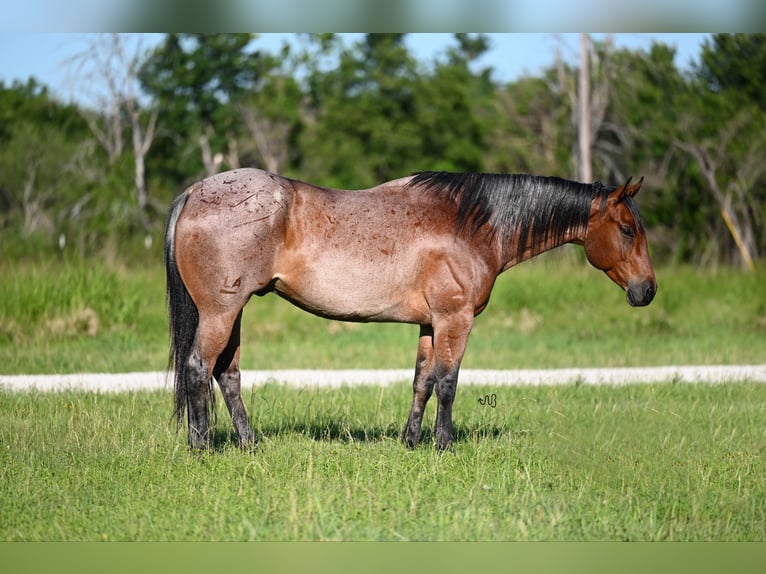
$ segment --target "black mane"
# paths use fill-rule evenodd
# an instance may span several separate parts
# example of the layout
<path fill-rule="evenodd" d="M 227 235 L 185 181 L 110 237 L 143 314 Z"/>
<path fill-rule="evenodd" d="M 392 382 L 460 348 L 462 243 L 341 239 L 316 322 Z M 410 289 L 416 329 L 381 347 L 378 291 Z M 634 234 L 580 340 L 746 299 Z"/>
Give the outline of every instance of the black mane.
<path fill-rule="evenodd" d="M 600 194 L 603 206 L 609 193 L 617 188 L 609 188 L 600 183 L 586 184 L 560 178 L 520 174 L 494 174 L 434 172 L 425 171 L 414 174 L 409 186 L 446 194 L 448 200 L 457 204 L 457 231 L 475 233 L 486 224 L 490 224 L 490 232 L 508 238 L 519 232 L 518 252 L 523 253 L 529 243 L 552 239 L 561 243 L 569 230 L 586 230 L 590 208 L 594 198 Z M 635 218 L 637 225 L 641 225 L 640 215 L 630 197 L 626 197 L 626 204 Z"/>

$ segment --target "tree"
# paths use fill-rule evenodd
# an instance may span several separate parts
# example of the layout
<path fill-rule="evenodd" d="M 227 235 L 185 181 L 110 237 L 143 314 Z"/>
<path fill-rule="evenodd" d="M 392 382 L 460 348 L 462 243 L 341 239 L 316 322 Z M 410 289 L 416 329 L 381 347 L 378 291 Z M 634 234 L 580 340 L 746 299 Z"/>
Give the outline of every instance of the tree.
<path fill-rule="evenodd" d="M 711 93 L 724 93 L 743 102 L 751 102 L 766 112 L 766 94 L 763 89 L 764 74 L 766 70 L 766 34 L 715 34 L 703 44 L 700 61 L 696 68 L 696 75 Z"/>
<path fill-rule="evenodd" d="M 688 81 L 674 65 L 675 49 L 661 43 L 653 43 L 648 51 L 614 50 L 611 59 L 615 81 L 599 139 L 599 148 L 610 149 L 612 179 L 623 182 L 629 176 L 645 178 L 646 186 L 651 192 L 639 196 L 655 256 L 682 261 L 695 258 L 705 237 L 700 231 L 699 206 L 701 198 L 697 183 L 689 178 L 687 159 L 674 144 L 680 132 L 679 118 L 687 111 L 690 92 Z"/>
<path fill-rule="evenodd" d="M 130 129 L 133 157 L 136 203 L 140 214 L 145 214 L 148 203 L 148 192 L 146 180 L 146 157 L 154 140 L 158 111 L 156 106 L 149 105 L 145 111 L 139 103 L 141 94 L 138 79 L 139 68 L 144 52 L 140 41 L 131 49 L 124 34 L 97 34 L 90 42 L 87 48 L 70 59 L 77 81 L 78 88 L 92 103 L 93 108 L 80 107 L 81 111 L 93 134 L 106 151 L 111 165 L 115 164 L 122 157 L 126 130 Z"/>
<path fill-rule="evenodd" d="M 421 136 L 415 118 L 415 88 L 418 75 L 416 62 L 407 49 L 403 34 L 368 34 L 349 48 L 336 36 L 311 36 L 309 49 L 313 54 L 307 58 L 306 99 L 300 143 L 302 150 L 297 166 L 305 176 L 335 187 L 367 187 L 418 168 Z M 337 62 L 335 68 L 327 71 L 322 65 L 327 59 Z"/>
<path fill-rule="evenodd" d="M 488 70 L 473 72 L 472 67 L 489 46 L 485 36 L 457 34 L 441 58 L 428 67 L 416 61 L 407 49 L 406 38 L 403 34 L 369 34 L 348 47 L 337 36 L 325 35 L 312 37 L 306 87 L 307 98 L 300 141 L 302 152 L 297 168 L 307 177 L 313 177 L 335 187 L 366 187 L 423 169 L 482 170 L 486 164 L 484 152 L 497 118 L 492 99 L 496 90 Z M 337 62 L 331 70 L 325 62 Z"/>
<path fill-rule="evenodd" d="M 165 144 L 163 152 L 171 157 L 178 157 L 172 148 L 185 147 L 189 141 L 196 140 L 205 174 L 213 174 L 221 168 L 224 158 L 228 156 L 228 167 L 235 167 L 240 163 L 236 147 L 237 133 L 241 129 L 236 106 L 245 94 L 256 89 L 263 71 L 261 53 L 251 48 L 255 34 L 168 34 L 164 42 L 152 52 L 139 70 L 139 76 L 143 90 L 156 99 L 161 110 L 163 123 L 170 145 Z M 189 166 L 181 170 L 188 174 L 193 168 Z"/>
<path fill-rule="evenodd" d="M 720 219 L 714 237 L 719 244 L 723 243 L 722 234 L 728 234 L 740 255 L 742 262 L 752 269 L 752 261 L 758 257 L 764 243 L 763 228 L 766 170 L 763 158 L 766 153 L 766 102 L 761 85 L 766 69 L 766 34 L 717 34 L 704 44 L 699 65 L 695 69 L 697 89 L 692 104 L 697 113 L 683 116 L 684 133 L 679 136 L 677 145 L 691 156 L 710 195 L 717 204 Z"/>
<path fill-rule="evenodd" d="M 569 99 L 559 88 L 555 70 L 548 70 L 543 77 L 524 77 L 508 84 L 498 91 L 495 98 L 497 109 L 497 120 L 489 144 L 487 163 L 490 170 L 499 172 L 548 174 L 571 178 L 571 127 L 569 121 Z"/>
<path fill-rule="evenodd" d="M 594 178 L 613 184 L 643 175 L 651 192 L 639 196 L 655 259 L 710 264 L 726 261 L 757 261 L 766 249 L 766 106 L 761 84 L 766 65 L 766 35 L 711 35 L 692 71 L 684 73 L 674 65 L 674 48 L 657 42 L 645 51 L 617 49 L 608 41 L 587 44 L 590 103 L 587 109 L 593 137 L 590 144 L 578 144 L 578 69 L 558 60 L 542 72 L 499 85 L 478 58 L 490 47 L 485 35 L 456 34 L 448 46 L 430 62 L 415 60 L 403 34 L 365 34 L 352 43 L 337 34 L 302 35 L 304 50 L 285 47 L 277 53 L 264 53 L 253 35 L 170 34 L 149 54 L 128 50 L 125 35 L 100 35 L 74 62 L 86 104 L 62 104 L 35 80 L 7 87 L 0 82 L 0 234 L 20 233 L 31 246 L 37 237 L 52 245 L 62 232 L 85 253 L 103 250 L 105 243 L 120 248 L 147 229 L 160 230 L 165 209 L 152 209 L 189 182 L 217 170 L 249 164 L 333 187 L 362 188 L 424 169 L 539 173 L 567 177 L 585 177 L 577 164 L 578 148 L 591 146 Z"/>
<path fill-rule="evenodd" d="M 74 173 L 78 155 L 84 146 L 79 142 L 86 130 L 76 109 L 70 105 L 64 105 L 50 98 L 47 88 L 30 78 L 25 84 L 17 82 L 7 89 L 0 81 L 0 211 L 2 215 L 0 227 L 19 227 L 23 236 L 27 238 L 36 233 L 52 234 L 56 229 L 60 215 L 74 200 L 68 191 L 75 178 L 85 174 Z"/>
<path fill-rule="evenodd" d="M 456 44 L 446 49 L 446 58 L 434 64 L 432 73 L 420 75 L 416 84 L 415 97 L 415 120 L 421 136 L 423 161 L 419 169 L 438 169 L 452 171 L 482 171 L 489 167 L 487 150 L 493 131 L 498 124 L 499 112 L 495 102 L 497 88 L 491 79 L 491 69 L 473 70 L 475 63 L 489 48 L 489 40 L 483 35 L 454 34 Z"/>
<path fill-rule="evenodd" d="M 243 97 L 237 106 L 246 127 L 238 145 L 243 160 L 250 165 L 256 165 L 275 173 L 285 173 L 288 169 L 288 163 L 293 155 L 291 151 L 295 143 L 296 135 L 300 129 L 301 109 L 303 95 L 300 85 L 295 78 L 296 66 L 289 45 L 285 45 L 278 56 L 262 55 L 263 74 L 257 90 L 252 91 Z"/>
<path fill-rule="evenodd" d="M 580 66 L 576 73 L 565 65 L 561 57 L 557 53 L 558 88 L 568 95 L 570 103 L 571 125 L 576 136 L 572 141 L 572 158 L 579 179 L 583 181 L 591 181 L 594 172 L 599 173 L 601 178 L 610 173 L 614 167 L 612 160 L 614 150 L 605 145 L 600 133 L 605 127 L 604 120 L 614 86 L 613 69 L 611 65 L 611 55 L 613 51 L 613 40 L 609 35 L 604 42 L 594 42 L 586 35 L 581 35 Z"/>
<path fill-rule="evenodd" d="M 577 94 L 578 104 L 578 118 L 577 122 L 578 132 L 578 172 L 580 180 L 587 182 L 592 181 L 592 174 L 591 151 L 592 146 L 591 127 L 591 100 L 590 89 L 591 85 L 590 70 L 590 40 L 588 34 L 582 33 L 580 44 L 580 67 L 578 75 L 578 90 Z"/>

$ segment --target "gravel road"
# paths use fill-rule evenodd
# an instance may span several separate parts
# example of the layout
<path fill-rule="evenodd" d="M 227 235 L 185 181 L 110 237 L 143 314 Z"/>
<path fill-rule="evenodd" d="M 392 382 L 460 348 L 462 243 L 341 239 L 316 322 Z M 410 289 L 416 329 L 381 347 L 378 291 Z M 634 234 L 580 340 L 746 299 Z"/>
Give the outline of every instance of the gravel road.
<path fill-rule="evenodd" d="M 511 385 L 563 385 L 576 383 L 590 385 L 605 384 L 614 386 L 641 383 L 673 382 L 714 384 L 724 382 L 752 381 L 766 383 L 766 365 L 739 365 L 735 366 L 674 366 L 639 368 L 606 368 L 527 370 L 485 370 L 463 369 L 460 374 L 460 385 L 506 386 Z M 56 375 L 0 375 L 0 388 L 20 391 L 34 389 L 42 391 L 59 391 L 74 389 L 103 392 L 118 392 L 147 389 L 170 389 L 173 385 L 164 372 L 140 372 L 111 374 L 93 373 Z M 414 372 L 409 369 L 393 370 L 297 370 L 243 371 L 243 386 L 247 387 L 275 383 L 301 388 L 338 387 L 346 385 L 387 385 L 411 380 Z"/>

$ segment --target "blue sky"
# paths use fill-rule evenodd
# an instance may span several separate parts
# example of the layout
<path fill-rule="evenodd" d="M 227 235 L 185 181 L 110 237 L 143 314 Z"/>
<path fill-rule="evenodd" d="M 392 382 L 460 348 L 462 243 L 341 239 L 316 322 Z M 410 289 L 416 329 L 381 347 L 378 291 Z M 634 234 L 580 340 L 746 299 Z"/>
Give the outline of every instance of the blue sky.
<path fill-rule="evenodd" d="M 15 80 L 26 81 L 31 75 L 50 87 L 56 96 L 66 100 L 77 99 L 77 90 L 70 80 L 72 68 L 66 64 L 67 59 L 84 49 L 88 44 L 88 34 L 76 33 L 7 33 L 0 33 L 0 79 L 8 86 Z M 577 62 L 579 34 L 525 33 L 494 34 L 489 34 L 492 49 L 480 62 L 480 66 L 492 66 L 496 80 L 511 81 L 523 75 L 534 75 L 554 62 L 557 51 L 568 61 Z M 618 47 L 647 50 L 655 40 L 676 47 L 676 65 L 686 69 L 690 62 L 698 58 L 701 46 L 708 34 L 694 33 L 625 33 L 612 35 Z M 430 61 L 454 41 L 449 33 L 416 33 L 409 36 L 409 45 L 414 55 L 424 61 Z M 264 34 L 258 40 L 265 49 L 275 52 L 285 40 L 294 40 L 294 34 Z M 134 34 L 134 39 L 146 48 L 161 41 L 163 34 Z M 604 34 L 593 34 L 596 39 L 604 39 Z M 351 34 L 346 41 L 352 41 L 356 35 Z"/>

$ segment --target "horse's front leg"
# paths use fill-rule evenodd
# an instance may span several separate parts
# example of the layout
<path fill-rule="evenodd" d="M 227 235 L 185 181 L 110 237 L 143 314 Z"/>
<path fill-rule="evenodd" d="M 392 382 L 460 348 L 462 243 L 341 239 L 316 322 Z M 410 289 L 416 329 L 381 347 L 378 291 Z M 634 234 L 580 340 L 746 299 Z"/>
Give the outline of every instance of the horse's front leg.
<path fill-rule="evenodd" d="M 452 316 L 442 321 L 438 321 L 434 327 L 428 326 L 421 326 L 418 358 L 413 386 L 413 404 L 402 437 L 404 443 L 411 448 L 415 447 L 420 439 L 423 414 L 427 403 L 435 387 L 438 401 L 435 431 L 436 448 L 443 451 L 450 447 L 452 440 L 452 408 L 455 398 L 460 364 L 466 348 L 468 336 L 473 325 L 473 315 L 468 313 Z"/>
<path fill-rule="evenodd" d="M 456 394 L 460 365 L 467 346 L 467 342 L 473 323 L 473 313 L 464 313 L 452 317 L 447 321 L 434 327 L 434 341 L 435 385 L 438 402 L 435 429 L 435 440 L 437 448 L 441 451 L 448 450 L 451 446 L 453 437 L 452 408 Z"/>
<path fill-rule="evenodd" d="M 436 384 L 436 391 L 438 402 L 435 429 L 435 440 L 437 448 L 441 451 L 449 449 L 451 445 L 453 437 L 452 409 L 456 393 L 458 378 L 459 366 L 455 366 L 453 370 L 440 377 Z"/>

